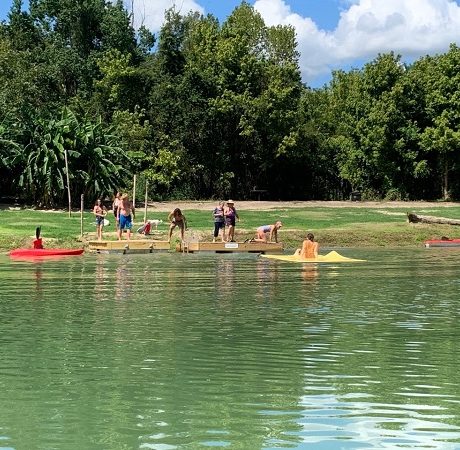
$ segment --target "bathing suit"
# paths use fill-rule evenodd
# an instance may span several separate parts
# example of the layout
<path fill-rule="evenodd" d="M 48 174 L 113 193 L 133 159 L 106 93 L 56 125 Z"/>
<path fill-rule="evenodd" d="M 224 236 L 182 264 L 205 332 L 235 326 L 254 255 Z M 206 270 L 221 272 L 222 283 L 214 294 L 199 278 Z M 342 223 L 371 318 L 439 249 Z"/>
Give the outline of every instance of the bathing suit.
<path fill-rule="evenodd" d="M 171 221 L 171 225 L 172 224 L 181 228 L 184 227 L 184 218 L 182 215 L 182 218 L 178 219 L 173 217 Z"/>
<path fill-rule="evenodd" d="M 119 226 L 121 230 L 125 229 L 125 228 L 130 230 L 132 227 L 132 220 L 131 215 L 125 216 L 121 214 L 120 213 L 119 222 Z"/>
<path fill-rule="evenodd" d="M 103 225 L 104 221 L 104 217 L 102 216 L 96 216 L 96 225 L 98 226 Z"/>
<path fill-rule="evenodd" d="M 305 240 L 303 244 L 300 256 L 304 258 L 315 258 L 315 249 L 317 249 L 318 245 L 315 241 Z M 303 252 L 304 250 L 305 248 L 305 253 Z"/>
<path fill-rule="evenodd" d="M 257 230 L 263 232 L 263 233 L 267 233 L 270 232 L 271 228 L 271 226 L 269 225 L 263 225 L 265 226 L 261 226 L 257 228 Z"/>

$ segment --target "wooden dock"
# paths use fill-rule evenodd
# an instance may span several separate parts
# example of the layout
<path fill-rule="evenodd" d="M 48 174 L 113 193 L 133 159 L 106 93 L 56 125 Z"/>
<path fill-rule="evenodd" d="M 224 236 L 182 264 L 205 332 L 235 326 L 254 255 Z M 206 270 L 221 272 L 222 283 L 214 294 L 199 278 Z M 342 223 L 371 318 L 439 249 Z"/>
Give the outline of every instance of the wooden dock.
<path fill-rule="evenodd" d="M 140 239 L 142 240 L 100 241 L 89 241 L 89 250 L 101 253 L 121 253 L 125 254 L 130 253 L 151 253 L 157 251 L 161 251 L 170 250 L 170 243 L 166 241 L 159 241 L 148 239 Z"/>
<path fill-rule="evenodd" d="M 281 243 L 246 242 L 218 242 L 214 243 L 210 242 L 187 242 L 180 244 L 176 247 L 176 251 L 185 253 L 204 252 L 227 253 L 260 253 L 264 254 L 283 253 L 283 247 Z"/>

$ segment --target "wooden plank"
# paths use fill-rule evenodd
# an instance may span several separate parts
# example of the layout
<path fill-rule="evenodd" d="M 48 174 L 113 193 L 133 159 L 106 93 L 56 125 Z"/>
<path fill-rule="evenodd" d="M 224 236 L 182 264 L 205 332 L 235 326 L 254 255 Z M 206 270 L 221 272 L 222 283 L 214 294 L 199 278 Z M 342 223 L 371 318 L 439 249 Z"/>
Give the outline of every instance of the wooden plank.
<path fill-rule="evenodd" d="M 144 239 L 140 240 L 102 241 L 89 241 L 89 250 L 95 251 L 120 252 L 126 253 L 139 252 L 149 252 L 161 250 L 170 250 L 170 243 L 166 241 L 158 241 Z"/>
<path fill-rule="evenodd" d="M 283 253 L 283 247 L 281 243 L 246 242 L 248 243 L 240 242 L 232 242 L 226 243 L 218 242 L 214 243 L 210 242 L 187 242 L 179 245 L 175 250 L 182 252 L 198 252 L 202 251 L 206 252 L 227 253 Z"/>

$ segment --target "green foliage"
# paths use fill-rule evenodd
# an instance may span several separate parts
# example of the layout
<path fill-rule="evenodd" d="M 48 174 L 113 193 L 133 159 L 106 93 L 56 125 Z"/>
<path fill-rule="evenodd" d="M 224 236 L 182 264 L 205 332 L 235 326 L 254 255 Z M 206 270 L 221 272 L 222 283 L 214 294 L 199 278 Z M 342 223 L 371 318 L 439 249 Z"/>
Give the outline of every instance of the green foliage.
<path fill-rule="evenodd" d="M 62 203 L 66 195 L 67 183 L 66 179 L 67 175 L 66 158 L 67 162 L 71 191 L 94 197 L 111 193 L 117 188 L 121 166 L 118 163 L 123 161 L 123 154 L 116 137 L 110 133 L 110 129 L 105 129 L 101 121 L 94 123 L 87 121 L 79 121 L 75 115 L 68 109 L 64 108 L 60 119 L 40 120 L 32 134 L 29 143 L 22 152 L 17 152 L 10 161 L 12 166 L 19 168 L 18 185 L 30 195 L 35 203 L 46 206 Z"/>
<path fill-rule="evenodd" d="M 163 198 L 185 196 L 196 198 L 223 196 L 247 198 L 254 189 L 265 189 L 273 199 L 346 199 L 353 188 L 370 198 L 432 199 L 460 198 L 460 97 L 457 92 L 460 79 L 460 50 L 455 44 L 444 54 L 422 58 L 408 67 L 393 53 L 379 55 L 360 70 L 334 72 L 330 84 L 314 91 L 301 83 L 295 30 L 290 26 L 267 27 L 259 13 L 244 0 L 221 25 L 213 15 L 204 17 L 196 13 L 180 14 L 176 8 L 169 9 L 158 37 L 142 26 L 136 33 L 122 1 L 88 0 L 30 0 L 28 11 L 24 11 L 22 0 L 13 0 L 8 20 L 0 25 L 0 167 L 9 169 L 1 182 L 5 195 L 16 194 L 18 186 L 26 199 L 45 204 L 56 204 L 65 200 L 66 176 L 63 157 L 67 151 L 71 187 L 74 192 L 98 195 L 126 185 L 133 171 L 149 181 L 151 195 Z"/>

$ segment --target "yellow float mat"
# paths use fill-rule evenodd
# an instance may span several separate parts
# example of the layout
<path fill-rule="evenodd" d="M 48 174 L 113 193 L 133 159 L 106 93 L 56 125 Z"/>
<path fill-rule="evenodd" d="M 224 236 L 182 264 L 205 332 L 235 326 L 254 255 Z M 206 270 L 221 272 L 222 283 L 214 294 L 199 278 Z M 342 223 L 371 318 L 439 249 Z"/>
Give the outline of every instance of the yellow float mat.
<path fill-rule="evenodd" d="M 354 262 L 364 262 L 367 260 L 349 258 L 341 255 L 335 251 L 331 251 L 325 255 L 320 255 L 316 258 L 301 258 L 300 256 L 292 255 L 275 255 L 270 254 L 266 255 L 262 254 L 261 257 L 265 258 L 291 262 L 306 263 L 331 263 Z"/>

